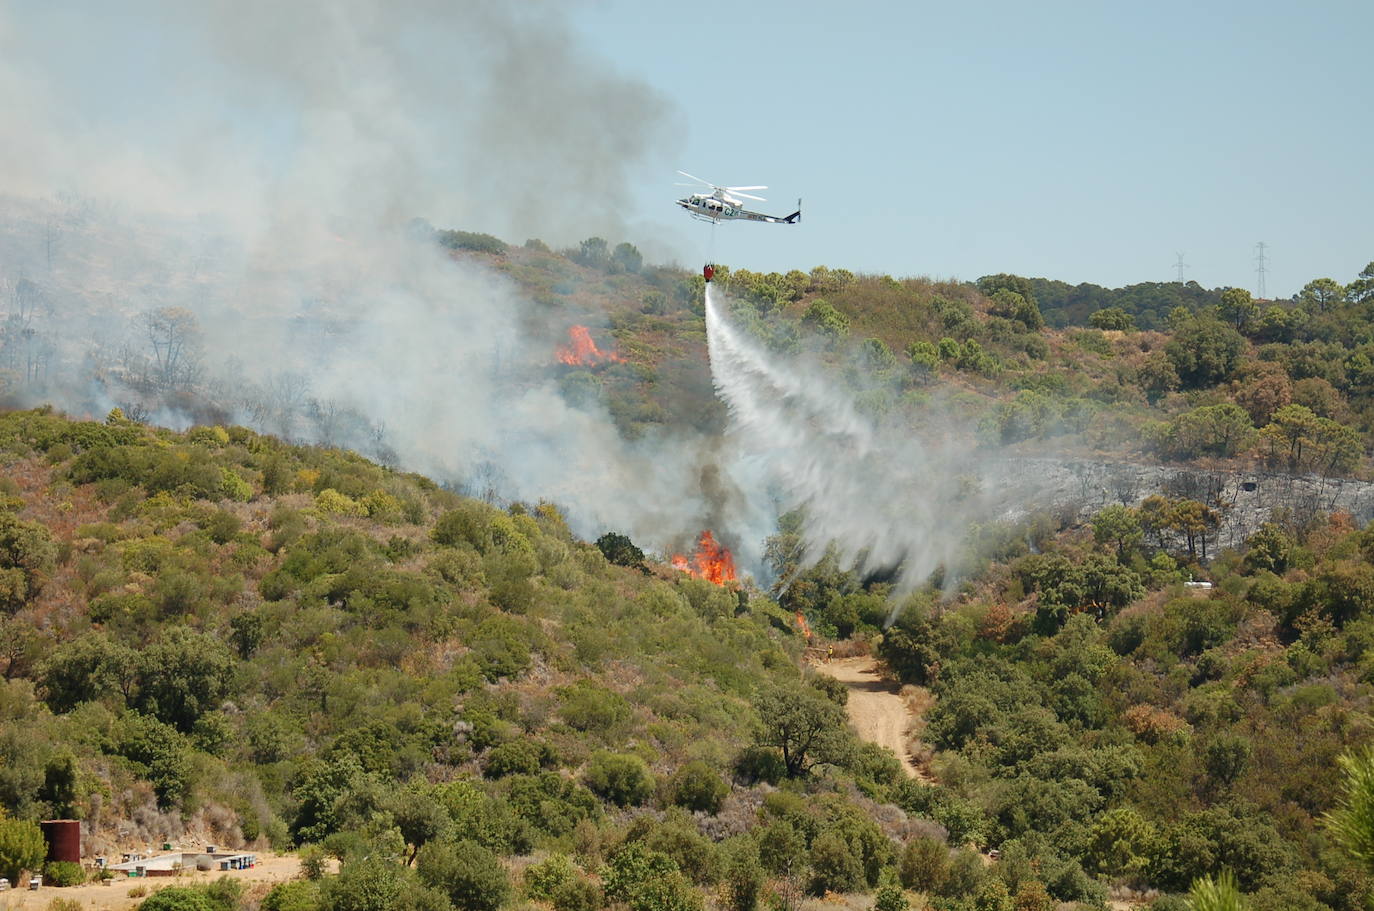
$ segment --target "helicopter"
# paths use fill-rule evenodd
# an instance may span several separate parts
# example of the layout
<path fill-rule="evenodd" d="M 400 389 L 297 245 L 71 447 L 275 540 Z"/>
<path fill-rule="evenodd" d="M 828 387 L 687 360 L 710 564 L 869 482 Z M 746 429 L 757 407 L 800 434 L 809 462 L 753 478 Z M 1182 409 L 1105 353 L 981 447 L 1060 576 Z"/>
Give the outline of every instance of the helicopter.
<path fill-rule="evenodd" d="M 752 195 L 743 191 L 768 189 L 766 186 L 749 186 L 729 187 L 716 185 L 683 171 L 678 173 L 710 189 L 710 192 L 698 191 L 676 201 L 678 205 L 686 210 L 692 217 L 715 224 L 723 220 L 749 220 L 775 224 L 794 224 L 799 222 L 801 214 L 801 199 L 797 204 L 797 211 L 785 217 L 772 216 L 744 209 L 742 199 L 764 202 L 764 198 Z M 694 186 L 680 183 L 677 186 Z"/>

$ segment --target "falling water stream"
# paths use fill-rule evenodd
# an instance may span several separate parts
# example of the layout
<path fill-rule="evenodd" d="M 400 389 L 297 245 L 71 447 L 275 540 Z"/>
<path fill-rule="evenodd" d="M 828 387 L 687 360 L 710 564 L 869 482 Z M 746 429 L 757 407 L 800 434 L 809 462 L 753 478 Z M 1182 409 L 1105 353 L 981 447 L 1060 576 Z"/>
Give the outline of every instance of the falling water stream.
<path fill-rule="evenodd" d="M 914 589 L 941 567 L 953 569 L 971 524 L 1004 511 L 1009 484 L 995 478 L 962 434 L 953 434 L 932 416 L 922 436 L 894 423 L 881 423 L 861 412 L 837 371 L 820 364 L 776 357 L 727 319 L 725 295 L 707 283 L 705 305 L 709 360 L 715 389 L 727 407 L 730 418 L 727 434 L 739 455 L 735 477 L 751 499 L 769 498 L 779 513 L 803 509 L 804 566 L 816 562 L 833 542 L 842 564 L 863 571 L 896 570 L 899 589 Z"/>

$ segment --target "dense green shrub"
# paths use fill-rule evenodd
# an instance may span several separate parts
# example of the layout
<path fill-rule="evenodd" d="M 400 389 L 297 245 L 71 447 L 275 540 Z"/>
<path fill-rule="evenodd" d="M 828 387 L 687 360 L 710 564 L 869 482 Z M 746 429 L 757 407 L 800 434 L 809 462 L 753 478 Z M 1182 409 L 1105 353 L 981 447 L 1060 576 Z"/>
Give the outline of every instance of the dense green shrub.
<path fill-rule="evenodd" d="M 908 911 L 910 905 L 905 895 L 899 885 L 887 884 L 877 890 L 873 907 L 875 911 Z"/>
<path fill-rule="evenodd" d="M 525 892 L 529 897 L 551 901 L 556 892 L 568 882 L 577 877 L 578 873 L 576 868 L 566 855 L 557 853 L 551 855 L 543 861 L 526 868 L 524 874 Z"/>
<path fill-rule="evenodd" d="M 702 911 L 704 905 L 701 893 L 687 882 L 681 873 L 673 873 L 666 876 L 655 878 L 646 882 L 632 895 L 627 903 L 631 911 Z"/>
<path fill-rule="evenodd" d="M 171 886 L 156 891 L 138 905 L 138 911 L 219 911 L 203 888 L 179 886 Z"/>
<path fill-rule="evenodd" d="M 941 896 L 961 898 L 974 895 L 986 877 L 986 868 L 983 860 L 977 851 L 969 848 L 961 848 L 953 853 L 938 891 Z"/>
<path fill-rule="evenodd" d="M 118 753 L 130 761 L 146 780 L 150 782 L 157 796 L 159 806 L 165 809 L 179 803 L 190 792 L 194 771 L 185 738 L 172 727 L 162 723 L 153 717 L 132 713 L 123 719 L 116 743 Z"/>
<path fill-rule="evenodd" d="M 314 879 L 285 881 L 275 884 L 263 899 L 260 906 L 263 911 L 316 911 L 320 908 L 321 890 L 319 884 Z"/>
<path fill-rule="evenodd" d="M 42 873 L 44 884 L 53 886 L 66 887 L 82 884 L 86 881 L 85 871 L 79 863 L 64 861 L 50 861 L 43 865 Z"/>
<path fill-rule="evenodd" d="M 431 532 L 431 536 L 435 542 L 443 546 L 455 547 L 466 545 L 473 548 L 480 554 L 485 554 L 492 546 L 491 518 L 495 515 L 494 511 L 476 502 L 468 501 L 445 513 L 437 520 Z"/>
<path fill-rule="evenodd" d="M 48 574 L 53 570 L 56 561 L 57 547 L 52 535 L 44 525 L 19 519 L 8 511 L 0 511 L 0 611 L 15 612 L 35 597 L 41 590 Z"/>
<path fill-rule="evenodd" d="M 550 835 L 558 836 L 571 833 L 580 820 L 599 817 L 601 807 L 595 796 L 586 789 L 554 772 L 544 772 L 534 776 L 515 775 L 508 778 L 507 802 L 516 815 L 532 826 Z"/>
<path fill-rule="evenodd" d="M 597 883 L 580 876 L 575 876 L 562 883 L 552 894 L 552 903 L 556 911 L 597 911 L 605 905 L 601 887 Z"/>
<path fill-rule="evenodd" d="M 809 860 L 812 872 L 810 888 L 814 894 L 821 895 L 828 891 L 841 892 L 853 892 L 862 889 L 865 884 L 864 870 L 861 860 L 853 851 L 851 847 L 837 832 L 826 832 L 819 836 L 811 846 Z"/>
<path fill-rule="evenodd" d="M 631 713 L 630 704 L 625 698 L 603 687 L 587 681 L 581 681 L 560 691 L 561 703 L 559 713 L 568 724 L 579 731 L 605 732 L 628 719 Z"/>
<path fill-rule="evenodd" d="M 434 799 L 444 807 L 453 821 L 455 831 L 499 854 L 527 854 L 533 843 L 530 818 L 518 815 L 521 809 L 534 815 L 546 801 L 550 813 L 548 822 L 557 826 L 560 834 L 570 832 L 578 820 L 588 815 L 590 811 L 579 814 L 577 807 L 569 807 L 568 793 L 560 790 L 555 782 L 539 783 L 545 779 L 528 779 L 518 788 L 513 787 L 510 800 L 498 799 L 484 793 L 470 780 L 462 779 L 439 786 L 434 793 Z M 595 809 L 595 799 L 582 791 L 588 803 Z"/>
<path fill-rule="evenodd" d="M 700 833 L 694 821 L 679 811 L 672 812 L 658 825 L 653 827 L 643 839 L 649 848 L 673 858 L 684 875 L 699 885 L 712 885 L 720 880 L 720 856 L 716 844 Z"/>
<path fill-rule="evenodd" d="M 589 789 L 606 800 L 618 806 L 631 806 L 643 804 L 654 792 L 654 781 L 644 761 L 637 756 L 625 754 L 616 754 L 602 751 L 594 754 L 584 774 L 584 778 Z"/>
<path fill-rule="evenodd" d="M 624 535 L 612 532 L 606 532 L 594 543 L 610 563 L 637 569 L 645 569 L 645 556 L 643 551 L 634 545 L 630 538 Z"/>
<path fill-rule="evenodd" d="M 346 858 L 341 866 L 339 875 L 322 881 L 322 906 L 330 911 L 393 911 L 400 896 L 406 888 L 408 871 L 379 857 L 364 856 L 360 859 Z"/>
<path fill-rule="evenodd" d="M 526 630 L 516 619 L 502 615 L 497 615 L 484 620 L 473 633 L 471 646 L 486 678 L 492 680 L 516 676 L 527 668 L 531 661 L 531 650 Z"/>
<path fill-rule="evenodd" d="M 116 696 L 121 702 L 131 692 L 138 675 L 139 658 L 134 650 L 115 641 L 103 633 L 95 632 L 67 642 L 57 647 L 40 666 L 39 678 L 43 685 L 46 700 L 54 712 L 68 712 L 84 702 Z"/>
<path fill-rule="evenodd" d="M 432 842 L 422 849 L 417 858 L 417 871 L 422 881 L 446 895 L 458 911 L 497 911 L 510 892 L 510 884 L 506 872 L 494 854 L 475 842 L 466 840 L 454 843 Z"/>
<path fill-rule="evenodd" d="M 949 852 L 947 847 L 934 839 L 923 837 L 915 837 L 906 843 L 899 856 L 897 871 L 900 883 L 906 888 L 926 893 L 938 892 L 945 877 L 949 862 Z"/>
<path fill-rule="evenodd" d="M 744 784 L 753 784 L 761 781 L 775 786 L 785 777 L 787 770 L 780 752 L 774 748 L 758 745 L 751 745 L 740 752 L 734 763 L 735 776 Z"/>
<path fill-rule="evenodd" d="M 760 861 L 764 869 L 776 875 L 785 875 L 802 870 L 807 862 L 807 840 L 804 832 L 787 820 L 775 820 L 755 829 L 754 834 L 757 844 Z"/>
<path fill-rule="evenodd" d="M 507 251 L 507 244 L 503 241 L 490 234 L 457 230 L 441 230 L 435 233 L 435 238 L 442 247 L 452 250 L 463 250 L 500 255 Z"/>
<path fill-rule="evenodd" d="M 670 785 L 671 800 L 674 804 L 690 810 L 716 814 L 729 792 L 729 787 L 719 774 L 704 762 L 697 760 L 682 766 L 672 778 Z"/>
<path fill-rule="evenodd" d="M 202 713 L 217 707 L 229 693 L 236 660 L 229 648 L 216 637 L 175 625 L 166 629 L 143 653 L 141 661 L 136 706 L 183 731 L 189 730 Z"/>
<path fill-rule="evenodd" d="M 546 744 L 523 738 L 498 745 L 488 752 L 484 760 L 483 772 L 486 777 L 499 778 L 514 774 L 534 775 L 553 758 Z"/>
<path fill-rule="evenodd" d="M 748 836 L 736 836 L 721 842 L 723 892 L 727 911 L 755 911 L 765 882 L 764 871 L 756 842 Z"/>
<path fill-rule="evenodd" d="M 615 853 L 602 872 L 603 887 L 607 898 L 625 903 L 634 911 L 700 911 L 702 904 L 701 894 L 689 884 L 673 859 L 664 854 L 649 849 L 639 843 L 630 843 Z"/>
<path fill-rule="evenodd" d="M 46 845 L 41 829 L 32 821 L 10 818 L 0 814 L 0 875 L 4 875 L 13 884 L 19 883 L 22 871 L 39 871 L 46 854 Z"/>

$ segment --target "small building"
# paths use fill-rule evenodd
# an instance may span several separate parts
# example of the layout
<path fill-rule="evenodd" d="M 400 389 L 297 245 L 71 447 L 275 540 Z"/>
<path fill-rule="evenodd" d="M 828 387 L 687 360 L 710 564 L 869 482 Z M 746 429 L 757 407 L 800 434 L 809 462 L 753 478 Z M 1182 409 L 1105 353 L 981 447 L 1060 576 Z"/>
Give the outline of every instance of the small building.
<path fill-rule="evenodd" d="M 248 869 L 256 866 L 256 854 L 243 852 L 174 852 L 146 858 L 136 854 L 125 855 L 123 863 L 109 865 L 109 869 L 133 877 L 148 877 L 171 876 L 184 869 L 191 870 L 201 868 L 226 871 Z"/>
<path fill-rule="evenodd" d="M 218 869 L 223 870 L 240 870 L 252 868 L 256 866 L 256 856 L 251 853 L 244 853 L 218 858 Z"/>

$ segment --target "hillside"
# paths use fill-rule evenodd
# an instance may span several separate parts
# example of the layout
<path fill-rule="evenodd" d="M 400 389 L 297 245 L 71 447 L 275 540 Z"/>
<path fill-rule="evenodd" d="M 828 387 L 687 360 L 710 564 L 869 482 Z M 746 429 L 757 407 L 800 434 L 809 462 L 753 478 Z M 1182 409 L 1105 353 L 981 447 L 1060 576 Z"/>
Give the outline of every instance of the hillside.
<path fill-rule="evenodd" d="M 592 873 L 626 841 L 671 855 L 688 877 L 667 881 L 690 906 L 698 885 L 718 883 L 755 844 L 741 837 L 776 815 L 871 844 L 876 858 L 891 859 L 887 839 L 909 823 L 879 811 L 868 797 L 901 777 L 895 758 L 855 746 L 829 689 L 809 686 L 797 666 L 801 638 L 775 604 L 660 567 L 652 571 L 609 564 L 598 547 L 573 539 L 555 508 L 534 504 L 498 510 L 343 452 L 287 446 L 242 428 L 203 427 L 184 435 L 140 426 L 115 413 L 104 423 L 77 423 L 39 410 L 0 417 L 5 460 L 5 642 L 4 808 L 17 819 L 75 816 L 89 823 L 88 853 L 106 853 L 193 834 L 222 844 L 323 845 L 351 870 L 349 859 L 371 856 L 426 857 L 478 842 L 496 857 L 571 855 Z M 825 722 L 787 755 L 795 776 L 820 759 L 830 764 L 811 806 L 770 793 L 790 769 L 765 745 L 787 713 Z M 570 888 L 584 902 L 590 888 L 579 872 Z M 779 872 L 795 867 L 791 854 L 773 862 Z"/>
<path fill-rule="evenodd" d="M 867 412 L 880 421 L 921 427 L 932 403 L 959 414 L 972 444 L 1192 464 L 1239 464 L 1296 474 L 1368 475 L 1374 387 L 1365 381 L 1374 341 L 1369 332 L 1374 268 L 1368 267 L 1348 285 L 1316 278 L 1292 301 L 1253 301 L 1245 291 L 1167 284 L 1079 294 L 1072 316 L 1059 317 L 1069 285 L 1008 275 L 987 276 L 973 283 L 856 275 L 840 268 L 765 274 L 720 266 L 716 281 L 733 299 L 731 315 L 765 346 L 783 356 L 813 355 L 825 361 Z M 686 423 L 707 429 L 718 419 L 704 367 L 704 336 L 700 320 L 700 278 L 678 270 L 638 266 L 634 272 L 580 250 L 559 254 L 511 247 L 495 263 L 546 308 L 548 318 L 608 326 L 626 365 L 568 375 L 564 385 L 605 399 L 623 432 L 636 435 L 653 426 Z M 1061 328 L 1047 328 L 1042 306 Z"/>
<path fill-rule="evenodd" d="M 726 448 L 742 432 L 707 361 L 702 278 L 593 238 L 569 252 L 415 225 L 370 241 L 335 233 L 305 246 L 323 262 L 257 261 L 239 277 L 232 249 L 158 274 L 157 234 L 93 223 L 42 278 L 12 282 L 3 374 L 10 405 L 48 398 L 99 420 L 72 420 L 46 407 L 0 416 L 4 702 L 0 740 L 0 833 L 12 874 L 39 861 L 19 853 L 31 819 L 73 814 L 90 824 L 89 851 L 109 852 L 187 838 L 299 851 L 310 877 L 270 893 L 266 911 L 481 911 L 549 902 L 558 911 L 792 908 L 835 892 L 846 902 L 945 909 L 1097 907 L 1112 897 L 1177 909 L 1180 894 L 1230 870 L 1255 909 L 1354 910 L 1371 891 L 1369 873 L 1325 819 L 1351 787 L 1336 761 L 1369 740 L 1372 546 L 1357 520 L 1368 512 L 1367 277 L 1261 312 L 1233 289 L 1168 314 L 1167 331 L 1133 330 L 1128 295 L 1081 327 L 1046 329 L 1032 281 L 1004 274 L 969 283 L 860 275 L 825 267 L 775 276 L 718 268 L 715 301 L 766 372 L 797 370 L 880 449 L 830 504 L 758 515 L 770 488 L 740 489 L 751 454 Z M 804 670 L 801 622 L 933 695 L 922 736 L 935 784 L 908 777 L 893 752 L 859 741 L 845 723 L 846 686 Z M 708 528 L 738 550 L 746 581 L 718 587 L 671 555 Z M 1057 491 L 992 513 L 966 510 L 996 469 Z M 802 411 L 800 449 L 833 448 L 821 474 L 848 474 L 849 438 L 826 426 L 824 409 Z M 877 515 L 846 491 L 887 500 L 889 527 L 929 551 L 868 563 Z M 211 890 L 202 900 L 236 911 L 241 897 Z M 944 463 L 907 444 L 943 439 Z M 914 476 L 935 498 L 906 500 Z"/>
<path fill-rule="evenodd" d="M 1175 562 L 1121 507 L 1098 514 L 1088 535 L 1031 522 L 1042 553 L 1006 551 L 944 608 L 926 592 L 900 602 L 895 626 L 881 635 L 886 590 L 823 565 L 802 575 L 779 604 L 641 561 L 631 546 L 579 542 L 548 504 L 495 508 L 341 451 L 291 446 L 240 427 L 199 427 L 184 435 L 139 425 L 116 413 L 94 424 L 35 410 L 0 417 L 5 462 L 3 807 L 16 820 L 71 814 L 90 823 L 89 852 L 107 852 L 192 834 L 227 845 L 318 846 L 343 861 L 342 873 L 277 889 L 265 907 L 352 908 L 360 889 L 381 890 L 371 908 L 474 906 L 463 883 L 482 882 L 494 900 L 517 894 L 569 911 L 622 900 L 634 908 L 751 907 L 755 897 L 791 904 L 827 890 L 863 893 L 891 880 L 940 909 L 1016 900 L 1018 907 L 1049 908 L 1050 897 L 1094 906 L 1116 888 L 1186 890 L 1195 878 L 1233 869 L 1257 908 L 1356 909 L 1370 882 L 1327 838 L 1319 820 L 1342 790 L 1334 756 L 1369 737 L 1368 627 L 1374 622 L 1368 536 L 1335 518 L 1292 537 L 1275 527 L 1213 564 L 1217 586 L 1200 594 L 1180 587 Z M 902 680 L 927 685 L 936 697 L 925 732 L 938 785 L 909 779 L 891 752 L 858 744 L 843 724 L 843 688 L 800 672 L 796 609 L 824 635 L 870 641 Z M 1000 853 L 987 869 L 973 847 Z"/>

